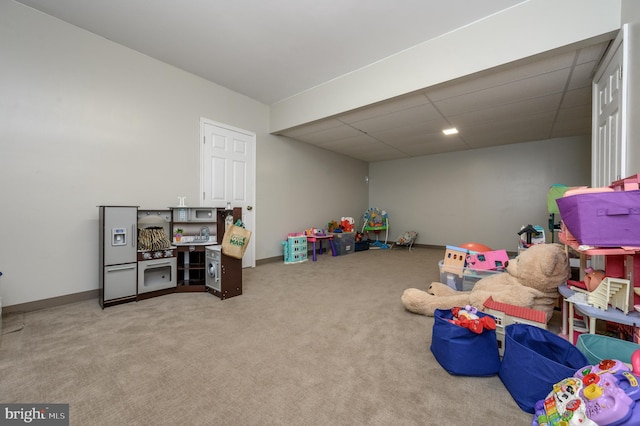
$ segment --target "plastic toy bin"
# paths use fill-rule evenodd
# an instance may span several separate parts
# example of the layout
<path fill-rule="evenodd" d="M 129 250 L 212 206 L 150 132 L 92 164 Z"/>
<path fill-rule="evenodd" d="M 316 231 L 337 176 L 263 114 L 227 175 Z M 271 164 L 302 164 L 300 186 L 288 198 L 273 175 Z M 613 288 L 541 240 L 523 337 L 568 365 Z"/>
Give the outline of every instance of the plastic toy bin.
<path fill-rule="evenodd" d="M 333 233 L 333 240 L 334 246 L 338 255 L 352 254 L 355 250 L 355 232 L 344 232 L 340 233 Z"/>
<path fill-rule="evenodd" d="M 298 263 L 307 261 L 308 254 L 307 245 L 307 237 L 303 235 L 299 234 L 289 234 L 287 240 L 282 242 L 284 250 L 284 263 L 287 264 Z"/>
<path fill-rule="evenodd" d="M 444 259 L 438 262 L 440 274 L 440 282 L 448 285 L 458 291 L 467 291 L 472 290 L 477 281 L 478 281 L 482 278 L 504 272 L 504 270 L 479 270 L 468 268 L 461 268 L 453 266 L 444 267 Z"/>
<path fill-rule="evenodd" d="M 615 359 L 627 364 L 631 364 L 631 359 L 632 355 L 636 350 L 640 350 L 640 345 L 627 341 L 603 335 L 591 334 L 581 334 L 578 338 L 576 346 L 586 357 L 591 365 L 598 365 L 602 360 L 609 359 Z"/>
<path fill-rule="evenodd" d="M 580 350 L 566 340 L 547 330 L 527 324 L 510 324 L 505 329 L 505 349 L 499 373 L 499 377 L 517 404 L 522 410 L 534 414 L 536 401 L 545 399 L 549 392 L 553 389 L 553 385 L 568 377 L 572 377 L 576 371 L 589 364 L 587 359 Z"/>

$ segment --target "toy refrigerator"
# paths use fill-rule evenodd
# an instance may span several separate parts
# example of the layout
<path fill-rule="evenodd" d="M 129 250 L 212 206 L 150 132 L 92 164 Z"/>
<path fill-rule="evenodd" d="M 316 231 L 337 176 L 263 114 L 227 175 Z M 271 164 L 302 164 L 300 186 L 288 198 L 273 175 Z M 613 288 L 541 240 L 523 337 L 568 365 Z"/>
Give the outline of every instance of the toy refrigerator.
<path fill-rule="evenodd" d="M 99 303 L 102 308 L 135 300 L 137 296 L 137 207 L 127 206 L 99 206 Z"/>

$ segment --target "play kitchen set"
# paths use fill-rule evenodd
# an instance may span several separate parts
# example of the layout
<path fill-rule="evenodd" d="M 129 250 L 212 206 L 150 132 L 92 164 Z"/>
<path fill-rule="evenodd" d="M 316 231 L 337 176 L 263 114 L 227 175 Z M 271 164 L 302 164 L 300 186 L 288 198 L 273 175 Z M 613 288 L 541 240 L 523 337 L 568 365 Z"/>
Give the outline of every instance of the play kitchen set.
<path fill-rule="evenodd" d="M 187 207 L 182 205 L 164 210 L 142 210 L 135 206 L 99 206 L 99 303 L 102 308 L 114 305 L 177 292 L 207 292 L 224 299 L 242 294 L 242 260 L 230 257 L 222 253 L 220 244 L 225 233 L 227 223 L 234 223 L 241 218 L 241 209 L 228 207 L 224 209 L 204 207 Z"/>

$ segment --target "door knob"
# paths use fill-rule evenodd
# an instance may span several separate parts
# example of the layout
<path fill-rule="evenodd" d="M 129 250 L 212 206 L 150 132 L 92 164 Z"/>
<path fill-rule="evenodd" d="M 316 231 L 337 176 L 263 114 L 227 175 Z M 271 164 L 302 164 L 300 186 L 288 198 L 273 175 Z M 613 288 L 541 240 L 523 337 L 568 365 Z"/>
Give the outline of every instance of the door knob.
<path fill-rule="evenodd" d="M 247 210 L 250 211 L 251 211 L 253 207 L 251 206 L 247 206 Z"/>

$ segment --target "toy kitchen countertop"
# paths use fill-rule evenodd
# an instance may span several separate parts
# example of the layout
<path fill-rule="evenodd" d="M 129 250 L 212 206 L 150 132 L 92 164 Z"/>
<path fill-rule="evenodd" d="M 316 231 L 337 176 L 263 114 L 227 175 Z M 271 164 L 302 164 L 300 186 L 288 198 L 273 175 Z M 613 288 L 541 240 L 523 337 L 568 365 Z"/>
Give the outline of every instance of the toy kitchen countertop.
<path fill-rule="evenodd" d="M 201 246 L 214 245 L 218 244 L 216 238 L 209 237 L 205 239 L 206 238 L 202 238 L 195 236 L 183 236 L 180 241 L 173 240 L 172 244 L 174 246 L 189 246 L 196 245 Z"/>

